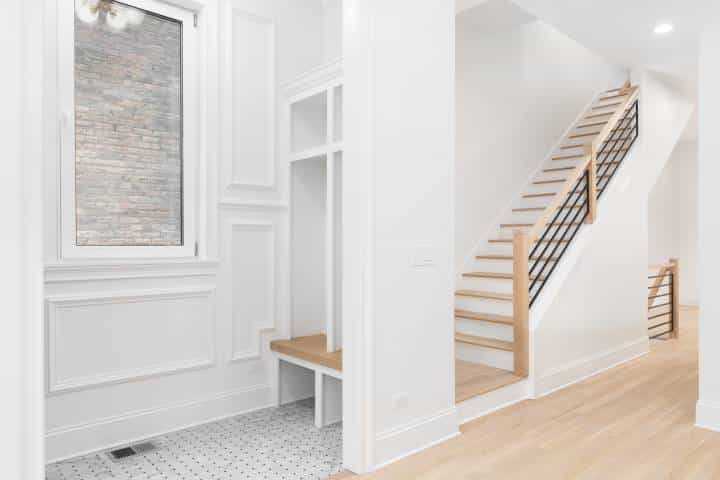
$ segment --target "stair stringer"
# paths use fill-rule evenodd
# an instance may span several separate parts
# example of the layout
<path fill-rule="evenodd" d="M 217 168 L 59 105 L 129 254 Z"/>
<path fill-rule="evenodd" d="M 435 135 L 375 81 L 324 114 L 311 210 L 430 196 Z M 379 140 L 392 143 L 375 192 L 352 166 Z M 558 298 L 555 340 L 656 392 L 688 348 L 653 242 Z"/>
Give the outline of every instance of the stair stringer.
<path fill-rule="evenodd" d="M 646 353 L 648 349 L 646 312 L 647 304 L 647 201 L 653 184 L 669 159 L 695 107 L 654 77 L 648 71 L 641 74 L 641 101 L 641 114 L 640 135 L 635 145 L 625 158 L 599 202 L 596 223 L 582 227 L 558 264 L 530 312 L 530 396 L 539 397 Z"/>

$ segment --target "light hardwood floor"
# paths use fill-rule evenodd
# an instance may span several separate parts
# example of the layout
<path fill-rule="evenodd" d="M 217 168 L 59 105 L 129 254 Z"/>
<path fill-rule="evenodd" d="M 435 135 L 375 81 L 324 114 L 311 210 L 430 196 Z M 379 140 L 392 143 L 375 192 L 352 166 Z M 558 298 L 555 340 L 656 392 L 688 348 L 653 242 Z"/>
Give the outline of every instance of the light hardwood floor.
<path fill-rule="evenodd" d="M 464 425 L 460 436 L 366 476 L 351 478 L 374 479 L 445 479 L 454 480 L 503 479 L 590 479 L 605 480 L 628 479 L 720 479 L 720 434 L 694 427 L 695 405 L 697 398 L 697 310 L 686 308 L 681 313 L 682 334 L 680 340 L 654 341 L 650 354 L 541 399 L 526 401 Z"/>

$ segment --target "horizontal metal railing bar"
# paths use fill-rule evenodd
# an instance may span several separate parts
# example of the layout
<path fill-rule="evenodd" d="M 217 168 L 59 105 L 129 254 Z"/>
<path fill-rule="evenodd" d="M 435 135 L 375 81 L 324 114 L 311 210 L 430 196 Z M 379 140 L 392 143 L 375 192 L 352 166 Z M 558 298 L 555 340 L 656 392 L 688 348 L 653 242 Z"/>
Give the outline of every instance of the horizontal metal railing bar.
<path fill-rule="evenodd" d="M 665 273 L 661 275 L 649 276 L 648 279 L 660 278 L 670 276 L 668 277 L 672 278 L 672 273 Z"/>
<path fill-rule="evenodd" d="M 652 289 L 656 288 L 658 289 L 664 287 L 673 285 L 670 283 L 664 283 L 666 284 L 662 284 L 655 286 L 648 286 L 648 289 Z"/>

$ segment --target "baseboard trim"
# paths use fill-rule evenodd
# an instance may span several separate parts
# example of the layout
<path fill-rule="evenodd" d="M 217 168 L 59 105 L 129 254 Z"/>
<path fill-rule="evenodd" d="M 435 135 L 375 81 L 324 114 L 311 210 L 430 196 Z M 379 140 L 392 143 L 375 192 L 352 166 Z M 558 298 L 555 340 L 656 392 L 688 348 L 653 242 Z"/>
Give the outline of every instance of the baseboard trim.
<path fill-rule="evenodd" d="M 547 395 L 610 369 L 621 364 L 647 354 L 649 350 L 649 339 L 645 336 L 615 348 L 574 361 L 567 365 L 552 369 L 538 376 L 535 382 L 535 397 L 538 398 Z"/>
<path fill-rule="evenodd" d="M 464 424 L 476 419 L 512 405 L 529 398 L 528 387 L 528 380 L 523 380 L 476 397 L 471 398 L 460 403 L 456 406 L 458 413 L 458 420 L 460 425 Z"/>
<path fill-rule="evenodd" d="M 695 424 L 697 427 L 717 432 L 720 432 L 720 405 L 705 402 L 698 400 L 696 407 L 696 420 Z"/>
<path fill-rule="evenodd" d="M 456 409 L 453 407 L 430 417 L 382 432 L 377 435 L 375 449 L 376 455 L 374 469 L 378 469 L 433 446 L 451 439 L 459 434 Z"/>
<path fill-rule="evenodd" d="M 140 410 L 79 424 L 51 429 L 46 432 L 46 463 L 52 463 L 99 451 L 103 451 L 165 434 L 272 406 L 273 402 L 273 390 L 271 386 L 263 384 L 220 393 L 200 399 L 176 403 L 144 410 Z"/>

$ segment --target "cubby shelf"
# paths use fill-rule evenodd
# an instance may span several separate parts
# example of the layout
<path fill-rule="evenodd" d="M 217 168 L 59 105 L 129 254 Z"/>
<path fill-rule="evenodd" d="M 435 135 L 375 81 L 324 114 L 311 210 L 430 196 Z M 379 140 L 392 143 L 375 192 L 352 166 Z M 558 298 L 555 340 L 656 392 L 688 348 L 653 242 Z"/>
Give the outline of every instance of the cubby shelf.
<path fill-rule="evenodd" d="M 291 268 L 291 338 L 325 334 L 327 352 L 342 350 L 341 312 L 341 284 L 342 142 L 342 65 L 339 61 L 307 73 L 284 87 L 287 134 L 287 160 L 290 164 Z"/>

